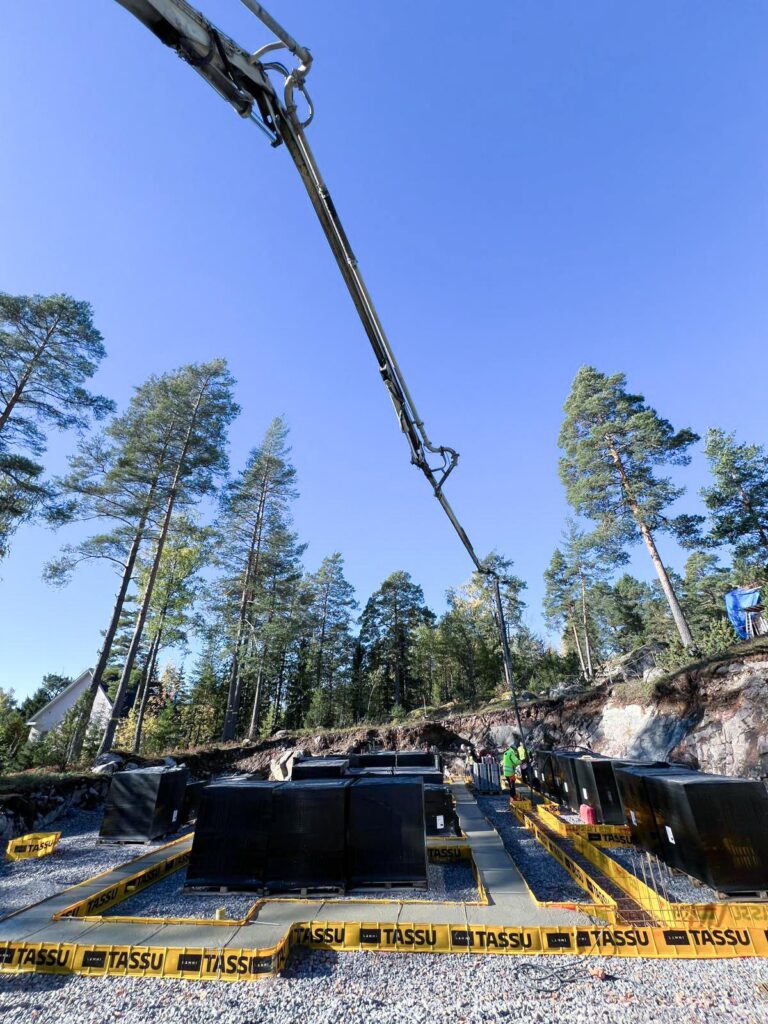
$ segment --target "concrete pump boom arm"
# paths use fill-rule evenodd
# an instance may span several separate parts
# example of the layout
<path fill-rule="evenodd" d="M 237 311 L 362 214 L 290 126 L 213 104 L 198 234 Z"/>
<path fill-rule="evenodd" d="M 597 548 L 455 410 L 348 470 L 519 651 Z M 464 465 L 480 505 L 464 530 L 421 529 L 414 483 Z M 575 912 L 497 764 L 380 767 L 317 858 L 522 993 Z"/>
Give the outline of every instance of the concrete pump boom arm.
<path fill-rule="evenodd" d="M 411 462 L 422 471 L 477 570 L 491 579 L 494 592 L 494 609 L 501 643 L 506 683 L 512 694 L 520 732 L 523 739 L 498 573 L 480 560 L 444 493 L 443 486 L 460 457 L 451 447 L 433 445 L 429 439 L 360 272 L 358 264 L 306 138 L 304 130 L 313 118 L 313 107 L 304 83 L 312 63 L 312 56 L 255 0 L 241 0 L 277 38 L 249 54 L 184 0 L 116 0 L 199 73 L 241 116 L 253 120 L 275 145 L 284 144 L 296 165 L 373 349 L 377 363 L 411 453 Z M 279 50 L 287 50 L 301 62 L 291 72 L 281 63 L 263 59 Z M 298 117 L 295 92 L 302 93 L 308 112 L 303 121 Z M 282 96 L 275 87 L 269 73 L 282 76 Z"/>

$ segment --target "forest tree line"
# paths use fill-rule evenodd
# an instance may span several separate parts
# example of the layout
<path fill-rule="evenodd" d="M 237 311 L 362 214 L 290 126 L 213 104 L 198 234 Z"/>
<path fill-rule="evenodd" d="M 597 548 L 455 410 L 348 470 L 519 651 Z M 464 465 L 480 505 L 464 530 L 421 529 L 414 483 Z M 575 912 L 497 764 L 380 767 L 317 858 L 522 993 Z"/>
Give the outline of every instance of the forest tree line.
<path fill-rule="evenodd" d="M 104 562 L 115 570 L 115 597 L 105 604 L 101 641 L 95 636 L 92 687 L 59 728 L 34 745 L 26 742 L 26 720 L 71 681 L 53 674 L 21 705 L 9 689 L 0 690 L 0 767 L 78 763 L 117 746 L 148 754 L 212 742 L 251 739 L 279 730 L 397 720 L 414 711 L 453 701 L 472 706 L 503 692 L 500 649 L 486 577 L 475 574 L 462 586 L 448 591 L 446 609 L 439 616 L 427 607 L 421 587 L 404 570 L 393 571 L 360 608 L 338 552 L 328 553 L 314 573 L 304 566 L 305 545 L 294 529 L 292 509 L 299 496 L 286 423 L 276 418 L 239 468 L 229 467 L 228 434 L 238 413 L 232 377 L 223 359 L 180 367 L 140 383 L 124 410 L 87 388 L 106 353 L 89 304 L 64 296 L 0 296 L 0 556 L 7 553 L 17 528 L 39 521 L 58 529 L 85 523 L 85 539 L 64 545 L 44 573 L 50 585 L 65 587 L 85 562 Z M 625 378 L 583 366 L 573 382 L 560 437 L 560 473 L 573 514 L 545 574 L 547 623 L 562 639 L 556 650 L 522 623 L 524 584 L 501 555 L 488 556 L 501 579 L 518 687 L 538 693 L 564 681 L 591 680 L 608 658 L 654 641 L 666 665 L 731 645 L 736 638 L 724 614 L 723 594 L 735 584 L 764 583 L 768 558 L 768 456 L 761 446 L 712 427 L 703 439 L 712 481 L 702 493 L 707 517 L 678 511 L 685 491 L 664 474 L 669 466 L 685 466 L 700 438 L 689 429 L 675 429 L 639 396 L 627 392 Z M 75 431 L 76 441 L 64 474 L 48 478 L 41 460 L 50 430 Z M 655 541 L 668 532 L 690 551 L 682 577 L 662 562 Z M 647 548 L 657 579 L 651 585 L 620 570 L 638 542 Z M 114 702 L 106 730 L 88 726 L 91 704 L 100 685 Z"/>

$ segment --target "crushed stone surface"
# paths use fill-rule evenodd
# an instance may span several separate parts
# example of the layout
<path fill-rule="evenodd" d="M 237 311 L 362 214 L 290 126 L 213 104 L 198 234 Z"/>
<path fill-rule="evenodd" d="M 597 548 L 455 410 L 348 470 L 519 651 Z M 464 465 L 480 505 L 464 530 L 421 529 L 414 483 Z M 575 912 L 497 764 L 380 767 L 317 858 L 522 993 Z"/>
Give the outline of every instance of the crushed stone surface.
<path fill-rule="evenodd" d="M 233 983 L 109 977 L 99 978 L 43 975 L 7 975 L 0 977 L 0 1017 L 4 1024 L 141 1024 L 210 1024 L 211 1020 L 225 1024 L 341 1024 L 350 1020 L 374 1024 L 678 1024 L 682 1021 L 698 1024 L 766 1024 L 768 1007 L 758 987 L 768 979 L 768 965 L 765 960 L 689 961 L 537 956 L 485 956 L 442 954 L 335 953 L 294 949 L 282 976 L 258 982 Z"/>
<path fill-rule="evenodd" d="M 716 891 L 703 884 L 697 884 L 684 874 L 673 872 L 662 862 L 653 856 L 633 847 L 603 848 L 603 852 L 671 902 L 690 903 L 715 903 L 720 901 Z"/>
<path fill-rule="evenodd" d="M 507 797 L 478 797 L 478 806 L 498 832 L 507 851 L 537 899 L 541 901 L 577 902 L 588 903 L 590 898 L 552 856 L 543 848 L 530 831 L 520 824 L 508 807 Z"/>
<path fill-rule="evenodd" d="M 0 919 L 18 910 L 54 895 L 93 876 L 139 857 L 152 850 L 177 838 L 181 833 L 168 836 L 149 844 L 97 844 L 97 838 L 104 810 L 88 811 L 79 810 L 70 813 L 45 831 L 60 831 L 62 836 L 54 853 L 45 857 L 18 861 L 0 861 Z"/>

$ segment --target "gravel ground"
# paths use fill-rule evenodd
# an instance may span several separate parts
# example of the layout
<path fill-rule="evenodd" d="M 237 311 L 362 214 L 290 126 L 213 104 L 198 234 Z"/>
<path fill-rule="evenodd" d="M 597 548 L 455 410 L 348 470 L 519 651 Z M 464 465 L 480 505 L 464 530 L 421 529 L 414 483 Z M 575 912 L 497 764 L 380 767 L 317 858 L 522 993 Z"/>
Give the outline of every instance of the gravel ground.
<path fill-rule="evenodd" d="M 713 903 L 721 902 L 715 891 L 705 885 L 697 885 L 684 875 L 673 873 L 661 862 L 653 857 L 653 879 L 647 865 L 647 854 L 634 848 L 602 848 L 604 852 L 631 873 L 654 888 L 663 896 L 673 902 L 692 903 Z M 643 871 L 643 864 L 645 864 L 645 875 Z M 652 885 L 654 879 L 657 884 Z"/>
<path fill-rule="evenodd" d="M 507 850 L 537 899 L 542 901 L 589 902 L 589 897 L 539 843 L 531 833 L 520 824 L 509 809 L 507 797 L 478 797 L 478 804 L 484 814 L 498 831 Z"/>
<path fill-rule="evenodd" d="M 218 908 L 224 907 L 228 918 L 241 919 L 260 897 L 254 893 L 211 893 L 183 892 L 186 876 L 186 869 L 181 869 L 132 896 L 128 899 L 104 911 L 105 916 L 169 917 L 214 918 Z"/>
<path fill-rule="evenodd" d="M 428 863 L 427 890 L 409 888 L 380 890 L 372 889 L 358 889 L 348 894 L 344 899 L 355 901 L 361 898 L 384 898 L 396 900 L 417 900 L 465 902 L 473 902 L 479 900 L 479 894 L 469 862 L 463 862 L 456 864 Z"/>
<path fill-rule="evenodd" d="M 90 877 L 140 856 L 150 849 L 168 842 L 177 836 L 167 837 L 152 844 L 140 845 L 98 845 L 96 841 L 103 814 L 102 810 L 74 812 L 49 827 L 46 831 L 62 831 L 62 836 L 56 850 L 52 855 L 41 858 L 12 862 L 0 861 L 0 919 L 17 910 L 55 894 Z"/>
<path fill-rule="evenodd" d="M 768 963 L 761 960 L 686 962 L 670 960 L 643 961 L 603 958 L 490 956 L 314 952 L 295 949 L 282 976 L 262 982 L 236 984 L 132 978 L 89 978 L 22 975 L 0 977 L 0 1015 L 4 1024 L 145 1024 L 210 1024 L 211 1020 L 227 1024 L 336 1024 L 348 1020 L 379 1024 L 677 1024 L 681 1021 L 714 1024 L 734 1021 L 758 1024 L 768 1021 L 768 1003 L 761 998 L 757 985 L 768 982 Z M 600 967 L 605 973 L 604 981 L 589 974 Z"/>
<path fill-rule="evenodd" d="M 182 869 L 117 905 L 105 911 L 106 916 L 125 916 L 213 918 L 218 907 L 225 907 L 229 918 L 242 918 L 259 897 L 254 894 L 206 894 L 183 891 L 187 871 Z M 334 900 L 358 901 L 362 898 L 380 898 L 408 900 L 412 899 L 436 901 L 450 900 L 458 902 L 479 900 L 479 895 L 469 862 L 458 865 L 450 864 L 428 864 L 428 890 L 407 888 L 386 890 L 358 889 L 344 897 L 334 896 Z"/>

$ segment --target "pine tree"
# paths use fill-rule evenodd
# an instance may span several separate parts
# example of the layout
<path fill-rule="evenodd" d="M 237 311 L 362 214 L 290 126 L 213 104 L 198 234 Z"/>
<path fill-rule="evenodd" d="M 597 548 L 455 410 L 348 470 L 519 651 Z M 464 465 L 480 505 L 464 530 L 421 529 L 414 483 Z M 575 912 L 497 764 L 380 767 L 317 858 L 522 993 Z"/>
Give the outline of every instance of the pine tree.
<path fill-rule="evenodd" d="M 228 630 L 231 648 L 228 693 L 222 738 L 229 741 L 235 737 L 243 694 L 243 664 L 253 632 L 253 623 L 249 621 L 256 598 L 262 596 L 265 571 L 265 552 L 270 534 L 285 527 L 289 519 L 289 505 L 295 497 L 295 470 L 290 462 L 290 449 L 287 444 L 288 427 L 281 419 L 275 419 L 270 425 L 260 446 L 252 451 L 244 469 L 224 494 L 218 528 L 220 559 L 224 570 L 220 605 Z"/>
<path fill-rule="evenodd" d="M 693 637 L 667 571 L 658 552 L 654 536 L 659 532 L 669 532 L 683 542 L 687 541 L 697 520 L 690 516 L 670 516 L 666 510 L 685 490 L 656 473 L 656 466 L 685 465 L 691 460 L 687 450 L 699 438 L 689 429 L 677 431 L 646 404 L 642 396 L 627 393 L 624 374 L 607 376 L 590 367 L 582 367 L 577 374 L 565 406 L 566 415 L 558 441 L 565 454 L 560 461 L 560 474 L 572 508 L 596 522 L 604 534 L 627 542 L 642 539 L 650 555 L 682 643 L 685 648 L 693 646 Z"/>
<path fill-rule="evenodd" d="M 182 380 L 188 367 L 159 377 L 151 377 L 136 389 L 125 412 L 112 420 L 101 433 L 83 440 L 71 460 L 68 474 L 56 482 L 63 497 L 57 509 L 56 523 L 97 522 L 101 530 L 75 545 L 65 545 L 60 556 L 46 568 L 46 579 L 55 585 L 66 584 L 81 563 L 104 561 L 113 566 L 118 576 L 118 588 L 95 666 L 81 731 L 73 744 L 73 754 L 77 759 L 94 699 L 112 657 L 118 631 L 125 622 L 131 587 L 135 582 L 139 554 L 157 528 L 166 505 L 173 477 L 179 434 L 182 429 L 183 406 L 177 405 L 175 384 Z M 132 614 L 131 630 L 135 629 L 138 612 Z M 130 645 L 129 639 L 122 654 L 124 664 Z"/>
<path fill-rule="evenodd" d="M 353 588 L 345 578 L 342 554 L 337 552 L 324 559 L 319 569 L 306 581 L 313 599 L 308 611 L 313 623 L 313 633 L 310 647 L 313 663 L 313 709 L 307 720 L 307 724 L 325 726 L 345 724 L 346 713 L 346 690 L 348 686 L 353 639 L 351 631 L 352 615 L 357 606 Z"/>
<path fill-rule="evenodd" d="M 46 428 L 83 431 L 91 422 L 107 415 L 113 408 L 112 400 L 90 393 L 85 387 L 106 354 L 100 334 L 93 324 L 91 306 L 65 295 L 41 296 L 14 296 L 0 292 L 0 558 L 6 553 L 10 535 L 20 523 L 34 515 L 42 500 L 53 502 L 56 490 L 42 481 L 43 468 L 36 460 L 46 449 Z"/>
<path fill-rule="evenodd" d="M 426 606 L 421 587 L 414 583 L 407 572 L 398 571 L 391 574 L 370 597 L 361 616 L 360 642 L 364 652 L 364 669 L 369 692 L 366 715 L 372 710 L 376 713 L 390 714 L 399 709 L 408 710 L 417 704 L 420 687 L 414 673 L 413 651 L 415 630 L 419 625 L 431 620 L 432 614 Z"/>
<path fill-rule="evenodd" d="M 203 496 L 214 492 L 218 479 L 226 472 L 228 464 L 226 451 L 227 431 L 238 410 L 232 398 L 233 380 L 223 359 L 203 364 L 185 366 L 166 382 L 166 403 L 175 409 L 176 431 L 170 449 L 168 472 L 170 479 L 153 544 L 150 567 L 143 590 L 136 626 L 100 749 L 101 754 L 110 748 L 122 711 L 135 660 L 139 650 L 172 518 L 176 510 L 195 503 Z"/>
<path fill-rule="evenodd" d="M 714 480 L 714 486 L 702 489 L 701 493 L 711 517 L 711 538 L 717 544 L 727 544 L 733 547 L 736 558 L 768 565 L 768 453 L 761 445 L 736 442 L 735 434 L 712 428 L 706 433 L 705 450 Z"/>
<path fill-rule="evenodd" d="M 140 748 L 143 719 L 153 683 L 158 657 L 164 649 L 175 647 L 186 648 L 189 632 L 195 624 L 194 615 L 195 602 L 200 597 L 203 585 L 200 574 L 210 560 L 210 531 L 200 527 L 185 513 L 181 513 L 172 520 L 166 545 L 161 558 L 146 627 L 146 639 L 149 649 L 141 676 L 141 683 L 137 697 L 136 723 L 131 749 L 137 752 Z M 147 565 L 144 570 L 147 574 L 151 567 Z"/>

